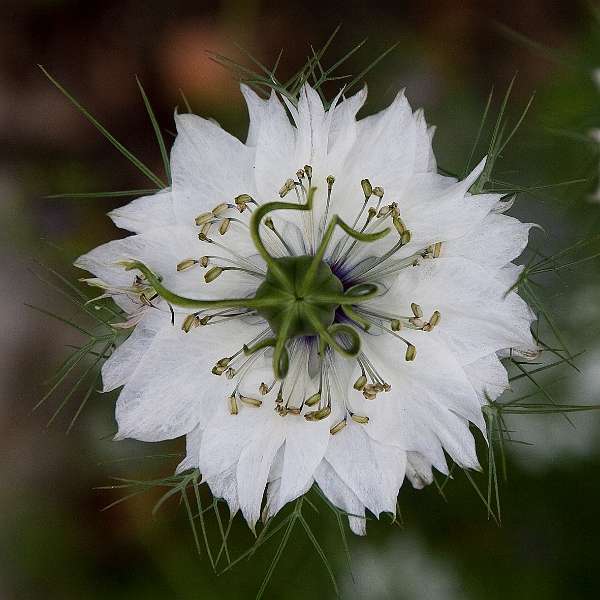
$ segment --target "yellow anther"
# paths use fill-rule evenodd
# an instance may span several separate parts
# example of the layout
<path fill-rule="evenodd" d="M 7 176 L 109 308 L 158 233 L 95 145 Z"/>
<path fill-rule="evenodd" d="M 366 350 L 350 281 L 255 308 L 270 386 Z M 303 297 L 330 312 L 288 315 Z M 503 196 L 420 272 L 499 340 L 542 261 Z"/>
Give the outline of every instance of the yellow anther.
<path fill-rule="evenodd" d="M 406 350 L 405 359 L 407 361 L 412 361 L 415 359 L 416 355 L 416 347 L 413 345 L 409 343 Z"/>
<path fill-rule="evenodd" d="M 262 406 L 262 401 L 254 398 L 241 395 L 240 394 L 239 398 L 243 403 L 249 406 L 258 407 Z"/>
<path fill-rule="evenodd" d="M 230 207 L 228 203 L 220 203 L 212 209 L 212 214 L 216 217 L 227 211 Z"/>
<path fill-rule="evenodd" d="M 186 260 L 179 262 L 176 267 L 178 272 L 180 272 L 188 269 L 198 264 L 198 261 L 194 259 L 186 259 Z"/>
<path fill-rule="evenodd" d="M 319 391 L 311 396 L 306 400 L 305 401 L 305 405 L 311 407 L 319 403 L 321 398 L 321 395 Z"/>
<path fill-rule="evenodd" d="M 413 302 L 412 304 L 411 302 L 411 309 L 415 317 L 420 318 L 423 316 L 423 312 L 421 307 L 418 304 Z"/>
<path fill-rule="evenodd" d="M 309 412 L 304 415 L 306 420 L 311 421 L 318 421 L 327 418 L 331 413 L 331 409 L 329 405 L 319 410 Z"/>
<path fill-rule="evenodd" d="M 235 395 L 233 395 L 229 397 L 229 406 L 230 414 L 233 415 L 237 415 L 239 411 L 237 401 Z"/>
<path fill-rule="evenodd" d="M 224 235 L 228 230 L 230 226 L 230 219 L 226 217 L 221 223 L 219 227 L 219 231 L 220 235 Z"/>
<path fill-rule="evenodd" d="M 181 329 L 187 334 L 193 327 L 197 327 L 199 325 L 199 321 L 198 316 L 194 314 L 189 314 L 184 320 L 182 324 Z"/>
<path fill-rule="evenodd" d="M 377 215 L 378 217 L 379 218 L 384 217 L 388 215 L 392 212 L 392 205 L 387 205 L 382 207 L 381 207 Z"/>
<path fill-rule="evenodd" d="M 400 331 L 402 327 L 401 321 L 397 319 L 394 319 L 390 321 L 390 326 L 392 331 Z"/>
<path fill-rule="evenodd" d="M 364 388 L 367 383 L 367 379 L 365 375 L 363 374 L 356 380 L 353 386 L 356 390 L 360 391 Z"/>
<path fill-rule="evenodd" d="M 279 196 L 282 198 L 286 196 L 293 188 L 294 190 L 294 182 L 292 179 L 288 179 L 283 185 L 279 191 Z"/>
<path fill-rule="evenodd" d="M 407 230 L 405 225 L 403 221 L 402 221 L 400 217 L 394 216 L 393 219 L 393 224 L 400 236 L 401 236 L 406 233 Z"/>
<path fill-rule="evenodd" d="M 220 276 L 223 272 L 223 268 L 221 267 L 215 266 L 205 273 L 204 278 L 206 282 L 206 283 L 210 283 Z"/>
<path fill-rule="evenodd" d="M 365 201 L 369 199 L 373 193 L 373 189 L 371 184 L 369 180 L 368 179 L 364 179 L 362 180 L 361 181 L 361 186 L 365 197 Z"/>
<path fill-rule="evenodd" d="M 236 196 L 234 200 L 237 207 L 240 213 L 244 211 L 249 203 L 253 203 L 254 201 L 252 197 L 248 194 L 242 194 L 237 196 Z"/>
<path fill-rule="evenodd" d="M 378 393 L 384 389 L 379 384 L 366 384 L 362 390 L 364 398 L 370 400 L 375 399 Z"/>
<path fill-rule="evenodd" d="M 213 219 L 213 213 L 211 212 L 206 212 L 201 214 L 195 218 L 195 225 L 200 226 L 204 224 Z"/>
<path fill-rule="evenodd" d="M 359 415 L 355 414 L 351 414 L 351 417 L 354 422 L 361 424 L 366 424 L 370 421 L 368 416 Z"/>
<path fill-rule="evenodd" d="M 330 435 L 334 435 L 346 427 L 347 423 L 345 418 L 343 420 L 339 422 L 330 428 Z"/>

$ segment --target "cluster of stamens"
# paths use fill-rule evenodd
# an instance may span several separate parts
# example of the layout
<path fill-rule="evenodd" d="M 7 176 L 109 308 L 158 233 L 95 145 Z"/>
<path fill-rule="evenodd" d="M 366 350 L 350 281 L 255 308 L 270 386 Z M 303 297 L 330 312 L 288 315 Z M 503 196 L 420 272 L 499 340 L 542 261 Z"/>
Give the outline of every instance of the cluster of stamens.
<path fill-rule="evenodd" d="M 280 199 L 295 191 L 297 203 L 273 202 L 260 205 L 248 194 L 237 195 L 232 202 L 221 202 L 212 209 L 197 216 L 195 220 L 200 241 L 221 249 L 224 255 L 208 254 L 183 260 L 175 266 L 178 273 L 199 267 L 206 269 L 203 280 L 209 284 L 227 271 L 240 271 L 263 280 L 254 297 L 218 300 L 199 300 L 182 297 L 164 287 L 160 279 L 142 263 L 131 261 L 123 263 L 126 269 L 139 269 L 132 287 L 142 302 L 151 305 L 154 298 L 160 296 L 170 305 L 197 309 L 184 316 L 181 328 L 186 334 L 196 328 L 257 314 L 265 319 L 269 326 L 233 354 L 218 360 L 212 368 L 212 374 L 238 381 L 227 399 L 230 413 L 237 416 L 241 404 L 256 408 L 261 407 L 266 396 L 274 392 L 274 409 L 281 416 L 302 416 L 309 422 L 321 421 L 332 414 L 332 377 L 336 377 L 331 356 L 335 351 L 357 361 L 362 373 L 352 386 L 368 400 L 375 400 L 378 394 L 389 392 L 392 388 L 377 371 L 368 356 L 361 349 L 357 328 L 367 332 L 374 326 L 406 343 L 405 361 L 414 361 L 417 348 L 398 333 L 405 329 L 431 332 L 440 321 L 440 313 L 436 309 L 426 321 L 421 306 L 413 302 L 410 307 L 412 314 L 405 316 L 385 314 L 362 304 L 380 293 L 378 281 L 422 260 L 440 257 L 442 244 L 436 243 L 405 258 L 391 260 L 398 250 L 410 243 L 412 236 L 403 219 L 397 202 L 384 204 L 384 189 L 364 178 L 360 183 L 364 197 L 358 214 L 350 227 L 336 215 L 329 217 L 335 180 L 332 175 L 326 176 L 327 193 L 323 215 L 318 224 L 313 222 L 313 168 L 306 164 L 292 178 L 286 180 L 279 191 Z M 294 352 L 303 345 L 316 348 L 320 367 L 319 389 L 296 405 L 291 404 L 286 377 L 289 364 L 289 348 Z M 297 256 L 278 231 L 269 213 L 280 210 L 301 210 L 307 236 L 305 243 L 308 254 Z M 246 229 L 267 266 L 266 271 L 215 238 L 215 233 L 224 237 L 235 225 Z M 244 378 L 265 353 L 272 354 L 274 377 L 272 382 L 259 384 L 256 397 L 242 394 L 239 389 Z M 393 246 L 381 256 L 357 262 L 352 260 L 366 243 L 377 241 L 393 230 L 399 235 Z M 329 428 L 332 436 L 342 430 L 350 419 L 359 424 L 368 424 L 369 417 L 352 412 L 349 400 L 345 400 L 346 417 Z M 272 235 L 269 247 L 277 240 L 285 251 L 283 257 L 274 257 L 266 248 L 260 233 Z M 347 234 L 339 238 L 329 255 L 324 254 L 337 225 Z M 249 216 L 249 222 L 234 214 Z"/>

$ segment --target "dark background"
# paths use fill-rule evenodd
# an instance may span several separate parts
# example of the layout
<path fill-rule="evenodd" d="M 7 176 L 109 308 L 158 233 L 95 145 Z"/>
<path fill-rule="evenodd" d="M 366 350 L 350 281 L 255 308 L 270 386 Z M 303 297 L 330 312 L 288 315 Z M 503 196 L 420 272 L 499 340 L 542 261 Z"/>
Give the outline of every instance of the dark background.
<path fill-rule="evenodd" d="M 64 325 L 23 306 L 27 302 L 70 316 L 77 310 L 34 275 L 47 273 L 35 261 L 46 263 L 73 278 L 83 275 L 68 266 L 78 254 L 120 235 L 104 214 L 121 199 L 47 199 L 48 194 L 145 188 L 149 183 L 88 124 L 35 66 L 41 63 L 144 162 L 161 172 L 160 157 L 134 77 L 140 76 L 170 145 L 173 107 L 182 105 L 181 88 L 197 113 L 215 118 L 236 135 L 245 136 L 247 117 L 234 77 L 207 57 L 208 49 L 250 63 L 234 45 L 240 43 L 269 65 L 284 46 L 281 71 L 289 75 L 305 63 L 311 44 L 321 45 L 339 22 L 344 24 L 330 51 L 329 65 L 367 35 L 370 42 L 348 62 L 345 71 L 355 74 L 397 40 L 400 46 L 367 76 L 370 94 L 365 113 L 384 107 L 403 86 L 414 108 L 424 106 L 429 121 L 438 125 L 435 146 L 440 166 L 460 172 L 474 140 L 490 89 L 494 88 L 493 115 L 512 76 L 519 72 L 508 109 L 514 120 L 533 92 L 537 95 L 528 117 L 499 162 L 497 177 L 527 187 L 583 178 L 587 181 L 521 195 L 513 213 L 546 229 L 532 238 L 541 248 L 560 248 L 599 231 L 600 205 L 589 200 L 596 187 L 598 148 L 587 136 L 590 129 L 600 125 L 600 95 L 591 74 L 600 63 L 600 25 L 592 4 L 535 0 L 495 2 L 317 2 L 311 1 L 119 2 L 3 1 L 0 11 L 0 213 L 2 220 L 0 275 L 0 599 L 143 598 L 253 598 L 277 546 L 265 545 L 249 563 L 217 579 L 205 558 L 198 559 L 186 517 L 173 501 L 152 517 L 157 492 L 140 495 L 105 512 L 100 511 L 123 493 L 96 489 L 115 476 L 138 478 L 170 474 L 178 458 L 142 459 L 147 454 L 183 452 L 181 440 L 157 447 L 135 442 L 112 442 L 114 396 L 94 396 L 69 435 L 65 433 L 79 403 L 75 396 L 49 428 L 45 426 L 63 398 L 60 392 L 32 414 L 30 409 L 45 392 L 44 383 L 65 357 L 65 344 L 77 343 L 78 338 Z M 467 599 L 598 598 L 598 564 L 600 476 L 599 424 L 593 413 L 579 413 L 570 425 L 561 416 L 524 417 L 511 423 L 521 439 L 534 444 L 509 446 L 509 479 L 502 487 L 502 527 L 488 520 L 485 508 L 462 473 L 446 486 L 446 502 L 433 487 L 417 493 L 406 487 L 399 494 L 405 528 L 370 522 L 367 539 L 351 539 L 355 585 L 347 570 L 336 524 L 326 510 L 310 514 L 346 598 Z M 599 266 L 592 261 L 563 277 L 543 280 L 543 289 L 573 351 L 587 350 L 579 362 L 583 374 L 561 369 L 545 378 L 561 403 L 599 403 Z M 334 597 L 326 573 L 304 533 L 298 528 L 275 571 L 267 598 Z M 243 551 L 253 540 L 240 522 L 231 537 L 231 552 Z M 520 32 L 534 42 L 525 44 L 499 30 L 498 22 Z"/>

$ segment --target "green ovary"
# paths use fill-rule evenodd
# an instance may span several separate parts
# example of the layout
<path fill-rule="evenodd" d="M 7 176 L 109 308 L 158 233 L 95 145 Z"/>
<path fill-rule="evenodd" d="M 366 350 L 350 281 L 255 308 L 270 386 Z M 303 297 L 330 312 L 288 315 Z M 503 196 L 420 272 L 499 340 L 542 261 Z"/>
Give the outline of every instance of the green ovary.
<path fill-rule="evenodd" d="M 334 323 L 336 311 L 340 303 L 327 297 L 340 297 L 343 293 L 343 284 L 333 273 L 326 262 L 319 262 L 315 275 L 311 281 L 306 282 L 306 274 L 315 257 L 309 256 L 296 256 L 271 259 L 277 264 L 279 273 L 285 273 L 285 279 L 273 275 L 272 268 L 268 268 L 265 280 L 256 291 L 255 298 L 266 300 L 264 308 L 259 308 L 258 312 L 265 318 L 276 336 L 285 328 L 288 337 L 316 335 Z"/>

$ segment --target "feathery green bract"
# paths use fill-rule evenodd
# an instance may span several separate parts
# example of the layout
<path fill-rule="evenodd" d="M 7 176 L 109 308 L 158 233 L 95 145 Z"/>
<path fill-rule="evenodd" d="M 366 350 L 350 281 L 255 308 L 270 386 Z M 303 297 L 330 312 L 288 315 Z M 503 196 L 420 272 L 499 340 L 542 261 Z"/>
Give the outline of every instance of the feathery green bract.
<path fill-rule="evenodd" d="M 578 241 L 548 257 L 530 249 L 531 257 L 515 283 L 507 292 L 517 291 L 527 302 L 538 316 L 534 336 L 540 348 L 540 361 L 522 360 L 513 355 L 505 360 L 507 368 L 515 368 L 508 378 L 512 382 L 528 382 L 531 392 L 508 400 L 505 395 L 483 407 L 487 428 L 486 436 L 487 452 L 487 490 L 483 492 L 477 482 L 479 476 L 463 469 L 468 480 L 486 508 L 489 518 L 501 524 L 500 483 L 507 478 L 507 465 L 506 450 L 509 443 L 526 443 L 512 438 L 505 419 L 505 415 L 550 414 L 562 415 L 570 424 L 569 413 L 600 409 L 600 405 L 579 405 L 557 402 L 549 388 L 538 376 L 562 366 L 567 366 L 579 371 L 575 361 L 583 352 L 573 354 L 568 348 L 564 335 L 558 326 L 539 289 L 539 275 L 552 274 L 559 277 L 561 272 L 570 270 L 600 257 L 600 235 Z M 507 114 L 508 104 L 515 81 L 513 77 L 502 99 L 497 117 L 491 130 L 487 151 L 487 161 L 481 176 L 471 189 L 472 194 L 490 192 L 503 194 L 512 201 L 519 193 L 539 197 L 537 192 L 565 186 L 589 183 L 589 179 L 576 179 L 545 185 L 525 186 L 502 180 L 494 176 L 498 161 L 523 123 L 533 101 L 532 96 L 512 125 L 509 125 Z M 474 142 L 462 176 L 467 174 L 475 157 L 488 117 L 493 96 L 493 91 L 488 97 Z M 444 489 L 451 479 L 454 466 L 452 462 L 449 476 L 440 484 L 435 481 L 439 493 L 445 499 Z M 540 330 L 553 341 L 549 342 L 541 337 Z M 543 401 L 531 402 L 532 397 L 540 396 Z M 546 361 L 546 356 L 552 356 L 555 360 Z M 592 249 L 581 256 L 582 250 Z M 455 174 L 444 172 L 450 176 L 459 177 Z"/>
<path fill-rule="evenodd" d="M 85 383 L 86 387 L 78 406 L 67 428 L 67 433 L 70 432 L 88 401 L 95 391 L 101 388 L 101 369 L 104 362 L 118 343 L 118 339 L 126 334 L 112 327 L 111 323 L 122 319 L 121 312 L 102 301 L 90 303 L 90 299 L 66 278 L 53 269 L 39 263 L 49 274 L 49 279 L 35 272 L 36 277 L 52 288 L 76 307 L 89 323 L 83 325 L 69 318 L 40 307 L 26 304 L 30 308 L 47 315 L 65 324 L 87 339 L 81 346 L 71 346 L 73 350 L 54 375 L 48 382 L 49 389 L 31 410 L 36 410 L 60 391 L 62 398 L 47 424 L 51 425 Z"/>
<path fill-rule="evenodd" d="M 97 192 L 85 193 L 78 192 L 55 194 L 45 196 L 46 199 L 85 199 L 108 198 L 113 198 L 150 195 L 160 191 L 158 188 L 152 188 L 150 189 L 124 190 L 120 191 Z"/>
<path fill-rule="evenodd" d="M 228 541 L 234 515 L 230 515 L 228 525 L 224 528 L 219 506 L 225 502 L 214 497 L 210 503 L 202 504 L 201 477 L 197 469 L 158 479 L 140 480 L 117 477 L 112 478 L 115 483 L 97 487 L 96 490 L 125 492 L 123 496 L 107 504 L 102 510 L 106 511 L 138 495 L 157 490 L 164 490 L 152 509 L 152 515 L 156 517 L 169 501 L 178 501 L 178 505 L 183 507 L 190 525 L 195 546 L 199 555 L 205 553 L 214 572 L 218 574 L 226 573 L 239 563 L 249 558 L 270 541 L 280 536 L 275 552 L 257 593 L 257 599 L 263 596 L 294 531 L 298 525 L 303 529 L 315 551 L 328 573 L 335 593 L 339 595 L 333 567 L 303 508 L 306 504 L 318 512 L 318 508 L 310 498 L 308 494 L 296 500 L 288 509 L 284 509 L 277 515 L 264 522 L 253 545 L 232 559 Z M 327 498 L 315 487 L 316 499 L 322 500 L 323 504 L 333 512 L 337 519 L 348 564 L 350 566 L 350 552 L 342 519 L 349 515 L 331 504 Z M 207 520 L 213 514 L 216 522 L 211 525 Z"/>
<path fill-rule="evenodd" d="M 339 25 L 320 49 L 316 50 L 311 46 L 311 54 L 303 67 L 286 81 L 280 81 L 277 73 L 283 49 L 279 54 L 274 66 L 270 68 L 264 65 L 248 51 L 238 46 L 242 51 L 258 69 L 257 71 L 220 54 L 209 52 L 210 58 L 219 64 L 232 71 L 239 80 L 264 95 L 272 91 L 279 94 L 290 102 L 294 106 L 298 106 L 298 95 L 303 84 L 308 83 L 319 93 L 326 109 L 331 106 L 331 102 L 324 93 L 323 88 L 328 82 L 350 80 L 344 87 L 344 93 L 348 93 L 351 89 L 361 82 L 370 71 L 393 50 L 397 47 L 399 42 L 395 43 L 379 55 L 364 68 L 355 78 L 350 75 L 336 75 L 340 67 L 365 44 L 366 40 L 361 41 L 330 66 L 326 67 L 323 62 L 324 57 L 340 28 Z"/>
<path fill-rule="evenodd" d="M 169 158 L 162 133 L 147 95 L 138 77 L 136 75 L 136 80 L 152 125 L 157 141 L 162 159 L 166 177 L 169 186 L 171 183 L 171 175 Z"/>
<path fill-rule="evenodd" d="M 84 107 L 41 65 L 38 65 L 44 74 L 59 91 L 101 132 L 103 136 L 143 174 L 161 188 L 166 186 L 147 166 L 132 153 L 120 142 Z"/>

